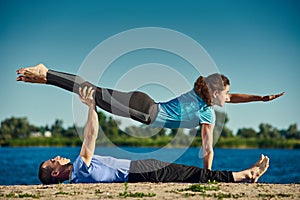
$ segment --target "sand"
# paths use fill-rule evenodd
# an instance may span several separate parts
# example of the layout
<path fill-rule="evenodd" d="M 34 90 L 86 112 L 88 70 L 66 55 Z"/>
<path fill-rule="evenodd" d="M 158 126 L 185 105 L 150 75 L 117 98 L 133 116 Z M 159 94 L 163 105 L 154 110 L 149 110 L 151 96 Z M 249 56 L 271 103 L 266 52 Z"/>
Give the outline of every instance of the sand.
<path fill-rule="evenodd" d="M 118 183 L 102 184 L 69 184 L 47 185 L 34 185 L 0 186 L 0 199 L 83 199 L 154 199 L 163 200 L 172 199 L 300 199 L 300 184 L 263 184 L 259 183 L 255 184 L 219 183 L 209 184 L 193 184 L 171 183 L 128 183 L 127 185 L 123 183 Z M 191 186 L 195 188 L 194 191 L 190 191 Z"/>

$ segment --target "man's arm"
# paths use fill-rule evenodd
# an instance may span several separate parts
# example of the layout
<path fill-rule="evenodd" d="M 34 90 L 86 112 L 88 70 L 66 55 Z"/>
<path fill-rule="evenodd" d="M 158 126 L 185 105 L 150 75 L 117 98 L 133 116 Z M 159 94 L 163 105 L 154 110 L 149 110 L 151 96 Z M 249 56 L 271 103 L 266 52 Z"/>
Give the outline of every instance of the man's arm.
<path fill-rule="evenodd" d="M 210 169 L 211 171 L 213 160 L 214 155 L 213 146 L 213 133 L 214 125 L 208 124 L 202 124 L 201 130 L 202 140 L 203 156 L 203 160 L 204 168 L 206 169 Z"/>
<path fill-rule="evenodd" d="M 79 88 L 80 100 L 89 107 L 88 113 L 88 117 L 86 125 L 84 129 L 84 138 L 80 154 L 81 157 L 88 167 L 89 167 L 95 150 L 96 140 L 97 139 L 99 126 L 98 117 L 95 104 L 94 95 L 95 90 L 91 87 L 87 89 L 87 87 L 83 88 L 85 89 Z"/>
<path fill-rule="evenodd" d="M 273 100 L 284 95 L 285 93 L 286 92 L 281 92 L 283 93 L 273 95 L 269 95 L 263 96 L 248 94 L 228 94 L 228 98 L 229 96 L 227 103 L 244 103 L 256 101 L 264 101 L 264 102 Z"/>

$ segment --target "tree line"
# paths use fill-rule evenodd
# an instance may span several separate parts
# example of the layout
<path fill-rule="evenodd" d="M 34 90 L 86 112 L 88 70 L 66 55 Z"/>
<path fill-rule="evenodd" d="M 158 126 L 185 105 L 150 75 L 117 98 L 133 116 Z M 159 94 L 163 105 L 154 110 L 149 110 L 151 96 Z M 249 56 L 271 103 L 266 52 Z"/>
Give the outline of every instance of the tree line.
<path fill-rule="evenodd" d="M 159 147 L 167 145 L 172 146 L 201 146 L 201 126 L 197 129 L 192 129 L 186 132 L 186 129 L 164 129 L 152 128 L 149 126 L 144 127 L 138 126 L 129 126 L 124 131 L 119 128 L 120 122 L 115 120 L 111 117 L 106 116 L 103 112 L 98 112 L 99 123 L 101 127 L 97 143 L 101 145 L 108 145 L 112 144 L 126 146 L 157 146 Z M 81 140 L 83 132 L 83 127 L 76 127 L 73 125 L 67 128 L 63 128 L 63 121 L 57 118 L 52 125 L 40 126 L 31 125 L 26 117 L 12 117 L 2 121 L 0 129 L 0 146 L 77 146 L 81 145 Z M 291 124 L 287 129 L 279 130 L 271 125 L 266 123 L 262 123 L 258 126 L 259 131 L 256 131 L 252 128 L 240 128 L 235 135 L 226 125 L 229 120 L 227 114 L 216 111 L 216 126 L 214 132 L 214 142 L 217 147 L 250 147 L 257 148 L 261 147 L 282 148 L 300 148 L 300 132 L 297 127 L 297 124 Z M 53 135 L 48 138 L 42 136 L 46 131 L 50 131 Z M 32 133 L 38 133 L 42 133 L 41 137 L 33 137 Z"/>

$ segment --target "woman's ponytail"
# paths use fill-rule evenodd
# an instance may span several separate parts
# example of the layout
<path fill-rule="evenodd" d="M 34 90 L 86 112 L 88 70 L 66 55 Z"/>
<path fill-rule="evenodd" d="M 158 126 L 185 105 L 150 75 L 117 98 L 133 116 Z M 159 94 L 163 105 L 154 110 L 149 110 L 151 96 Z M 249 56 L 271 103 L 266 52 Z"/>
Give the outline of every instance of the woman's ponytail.
<path fill-rule="evenodd" d="M 209 89 L 205 81 L 205 78 L 202 76 L 200 76 L 196 81 L 194 85 L 194 89 L 198 95 L 199 96 L 202 98 L 207 105 L 212 106 L 212 105 Z"/>

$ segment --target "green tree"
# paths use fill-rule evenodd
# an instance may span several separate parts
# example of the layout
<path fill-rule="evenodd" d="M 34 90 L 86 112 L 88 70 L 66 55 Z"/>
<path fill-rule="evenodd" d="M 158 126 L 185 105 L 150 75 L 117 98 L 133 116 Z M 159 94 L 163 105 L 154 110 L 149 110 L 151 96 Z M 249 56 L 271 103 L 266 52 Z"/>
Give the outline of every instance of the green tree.
<path fill-rule="evenodd" d="M 166 136 L 166 129 L 162 128 L 161 128 L 159 132 L 154 136 L 157 137 L 162 137 Z"/>
<path fill-rule="evenodd" d="M 177 129 L 171 129 L 170 133 L 169 134 L 169 135 L 174 137 L 177 133 L 179 131 L 178 127 Z"/>
<path fill-rule="evenodd" d="M 215 113 L 216 115 L 216 119 L 214 131 L 214 141 L 215 141 L 220 137 L 226 138 L 233 137 L 233 132 L 225 125 L 227 124 L 229 120 L 228 116 L 225 112 L 217 111 L 216 109 Z"/>
<path fill-rule="evenodd" d="M 226 126 L 224 126 L 221 133 L 220 137 L 226 138 L 230 138 L 233 137 L 233 131 Z"/>
<path fill-rule="evenodd" d="M 125 132 L 131 136 L 134 137 L 147 138 L 151 138 L 149 137 L 155 138 L 159 136 L 164 136 L 165 134 L 165 129 L 153 128 L 149 126 L 144 127 L 130 126 L 131 127 L 126 127 Z"/>
<path fill-rule="evenodd" d="M 63 137 L 70 138 L 74 138 L 78 137 L 78 136 L 75 125 L 68 127 L 67 129 L 63 131 Z"/>
<path fill-rule="evenodd" d="M 38 129 L 39 132 L 44 133 L 47 131 L 50 131 L 50 127 L 49 129 L 48 125 L 44 126 L 40 126 Z"/>
<path fill-rule="evenodd" d="M 116 138 L 120 135 L 119 134 L 118 122 L 112 119 L 114 118 L 110 117 L 109 118 L 107 124 L 106 130 L 105 131 L 105 135 L 106 133 L 107 137 L 112 138 L 110 139 Z"/>
<path fill-rule="evenodd" d="M 191 141 L 193 137 L 190 136 L 192 135 L 186 134 L 184 133 L 184 129 L 180 128 L 178 129 L 172 129 L 170 135 L 174 137 L 173 138 L 171 142 L 171 145 L 178 146 L 184 146 L 190 144 L 191 144 L 192 141 Z"/>
<path fill-rule="evenodd" d="M 11 118 L 5 120 L 1 122 L 0 137 L 1 139 L 20 138 L 25 138 L 29 137 L 29 136 L 32 131 L 36 131 L 38 129 L 34 126 L 29 124 L 29 123 L 26 117 L 22 118 L 11 117 Z"/>
<path fill-rule="evenodd" d="M 293 138 L 296 139 L 300 139 L 300 133 L 297 128 L 297 124 L 291 124 L 286 131 L 283 132 L 285 133 L 284 136 L 286 139 L 291 139 Z"/>
<path fill-rule="evenodd" d="M 98 116 L 98 119 L 100 127 L 103 131 L 105 134 L 107 127 L 106 116 L 103 112 L 99 111 L 101 112 L 97 112 Z"/>
<path fill-rule="evenodd" d="M 250 128 L 241 128 L 243 129 L 238 129 L 237 136 L 239 136 L 245 138 L 255 138 L 257 133 L 256 132 L 254 129 Z"/>
<path fill-rule="evenodd" d="M 64 133 L 63 122 L 62 120 L 56 119 L 54 123 L 51 127 L 52 136 L 56 137 L 63 136 Z"/>
<path fill-rule="evenodd" d="M 268 139 L 273 138 L 273 139 L 277 138 L 281 138 L 281 136 L 278 130 L 270 125 L 271 124 L 267 124 L 261 123 L 259 126 L 259 132 L 257 134 L 257 138 L 264 139 Z"/>

